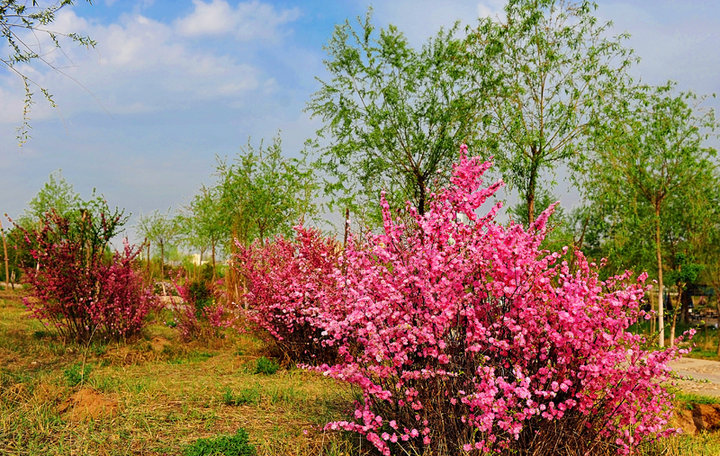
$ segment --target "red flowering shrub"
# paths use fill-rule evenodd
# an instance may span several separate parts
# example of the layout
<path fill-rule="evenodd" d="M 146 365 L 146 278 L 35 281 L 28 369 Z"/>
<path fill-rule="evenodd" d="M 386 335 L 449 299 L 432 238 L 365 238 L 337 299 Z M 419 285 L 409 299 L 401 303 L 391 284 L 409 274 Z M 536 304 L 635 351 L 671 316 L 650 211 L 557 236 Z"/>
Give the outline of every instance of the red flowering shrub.
<path fill-rule="evenodd" d="M 134 268 L 133 262 L 139 251 L 125 243 L 123 251 L 110 255 L 107 250 L 109 240 L 114 236 L 122 218 L 119 212 L 107 217 L 104 211 L 97 216 L 84 209 L 73 216 L 61 216 L 54 212 L 46 214 L 39 229 L 33 231 L 23 230 L 35 264 L 24 266 L 25 281 L 30 285 L 30 296 L 24 301 L 34 317 L 54 326 L 64 338 L 80 342 L 88 341 L 96 335 L 100 338 L 123 339 L 138 333 L 144 326 L 146 314 L 156 305 L 153 296 L 143 285 L 142 278 Z"/>
<path fill-rule="evenodd" d="M 408 205 L 406 221 L 394 220 L 383 196 L 384 232 L 348 246 L 342 268 L 334 271 L 338 293 L 323 297 L 335 301 L 321 304 L 317 308 L 344 307 L 343 319 L 334 314 L 320 314 L 314 320 L 338 350 L 340 361 L 315 368 L 327 375 L 359 386 L 363 396 L 351 420 L 331 423 L 327 427 L 362 433 L 383 455 L 402 454 L 464 455 L 469 454 L 628 454 L 643 443 L 666 433 L 672 398 L 661 383 L 670 379 L 667 361 L 679 355 L 678 349 L 655 352 L 643 350 L 644 338 L 627 330 L 643 314 L 638 308 L 644 293 L 645 273 L 633 284 L 629 273 L 601 282 L 596 267 L 578 253 L 573 272 L 560 254 L 539 250 L 552 208 L 545 211 L 528 231 L 519 225 L 502 226 L 493 220 L 500 203 L 483 216 L 477 216 L 480 207 L 502 183 L 481 189 L 481 177 L 491 164 L 467 158 L 463 147 L 461 160 L 455 167 L 451 186 L 434 196 L 424 216 Z"/>
<path fill-rule="evenodd" d="M 97 285 L 100 291 L 98 299 L 90 303 L 88 311 L 94 323 L 101 326 L 101 333 L 116 339 L 124 338 L 139 333 L 145 325 L 145 319 L 150 310 L 156 307 L 158 301 L 149 287 L 145 286 L 142 275 L 136 270 L 134 262 L 140 251 L 132 246 L 125 239 L 123 252 L 115 252 L 111 263 L 99 267 L 100 276 Z"/>
<path fill-rule="evenodd" d="M 336 353 L 335 348 L 322 344 L 327 338 L 317 320 L 318 316 L 338 315 L 333 309 L 334 299 L 330 298 L 336 291 L 336 280 L 333 274 L 337 268 L 340 251 L 339 245 L 333 240 L 323 238 L 317 230 L 296 227 L 296 239 L 292 241 L 279 237 L 265 246 L 256 243 L 248 247 L 238 245 L 238 252 L 235 259 L 245 283 L 246 291 L 243 297 L 247 322 L 266 333 L 289 360 L 313 364 L 334 361 Z"/>

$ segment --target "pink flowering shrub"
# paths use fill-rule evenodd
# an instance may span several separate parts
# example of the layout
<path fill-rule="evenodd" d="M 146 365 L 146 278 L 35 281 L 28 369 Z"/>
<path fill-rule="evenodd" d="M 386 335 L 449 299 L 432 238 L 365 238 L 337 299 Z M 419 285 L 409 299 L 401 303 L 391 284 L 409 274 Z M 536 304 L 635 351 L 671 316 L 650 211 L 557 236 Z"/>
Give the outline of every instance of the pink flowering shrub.
<path fill-rule="evenodd" d="M 290 240 L 279 237 L 267 245 L 256 243 L 248 247 L 238 245 L 235 262 L 244 280 L 246 291 L 243 296 L 246 320 L 249 326 L 259 329 L 274 342 L 286 358 L 292 361 L 315 364 L 334 361 L 337 353 L 335 348 L 322 343 L 328 339 L 317 320 L 321 314 L 325 319 L 332 315 L 341 317 L 335 309 L 338 300 L 332 297 L 336 291 L 336 279 L 333 275 L 337 268 L 340 251 L 339 245 L 333 240 L 323 238 L 317 230 L 296 227 L 296 239 Z"/>
<path fill-rule="evenodd" d="M 134 267 L 134 260 L 140 251 L 125 242 L 123 251 L 110 254 L 107 246 L 120 222 L 121 214 L 93 216 L 89 211 L 83 211 L 73 216 L 61 216 L 54 212 L 46 213 L 38 229 L 29 231 L 19 227 L 24 233 L 24 238 L 30 249 L 34 264 L 25 265 L 24 271 L 25 279 L 30 287 L 30 296 L 23 301 L 34 317 L 54 326 L 64 338 L 80 342 L 88 341 L 94 337 L 120 340 L 134 335 L 141 331 L 145 324 L 145 318 L 149 311 L 155 307 L 156 302 L 150 291 L 145 287 L 141 276 Z"/>
<path fill-rule="evenodd" d="M 196 281 L 184 280 L 179 276 L 173 283 L 183 303 L 173 306 L 174 321 L 180 332 L 181 338 L 186 341 L 194 339 L 207 339 L 219 337 L 221 329 L 231 327 L 236 319 L 232 307 L 225 304 L 226 300 L 222 288 L 222 283 L 207 283 L 203 281 Z"/>
<path fill-rule="evenodd" d="M 433 197 L 428 210 L 422 217 L 408 204 L 406 216 L 395 220 L 383 196 L 384 232 L 350 244 L 334 274 L 336 293 L 318 295 L 317 309 L 344 308 L 344 312 L 317 312 L 310 321 L 325 335 L 324 344 L 337 348 L 339 361 L 314 368 L 329 376 L 357 385 L 363 396 L 350 420 L 328 423 L 327 428 L 361 433 L 382 455 L 409 454 L 455 455 L 478 454 L 632 454 L 639 445 L 674 431 L 667 429 L 672 400 L 662 383 L 671 379 L 667 362 L 681 354 L 681 350 L 643 351 L 644 338 L 627 330 L 643 315 L 639 307 L 645 291 L 645 273 L 633 282 L 630 272 L 601 282 L 597 268 L 579 252 L 572 271 L 561 253 L 539 250 L 552 208 L 545 211 L 529 229 L 513 224 L 504 227 L 493 220 L 500 203 L 481 216 L 477 212 L 502 183 L 481 189 L 482 175 L 491 165 L 467 158 L 465 146 L 449 187 Z M 304 314 L 293 313 L 287 326 L 307 321 Z M 296 284 L 290 284 L 286 293 L 293 297 Z M 279 296 L 257 297 L 278 303 Z"/>

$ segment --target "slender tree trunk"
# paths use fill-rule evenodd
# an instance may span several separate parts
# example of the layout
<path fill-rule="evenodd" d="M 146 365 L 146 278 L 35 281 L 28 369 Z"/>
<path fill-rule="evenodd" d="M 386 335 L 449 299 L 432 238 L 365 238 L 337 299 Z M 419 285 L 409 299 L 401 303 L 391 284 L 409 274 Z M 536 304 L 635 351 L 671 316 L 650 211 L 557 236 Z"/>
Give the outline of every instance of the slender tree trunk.
<path fill-rule="evenodd" d="M 211 251 L 212 265 L 212 278 L 213 282 L 215 281 L 216 277 L 216 249 L 215 242 L 212 242 L 211 245 L 212 253 Z"/>
<path fill-rule="evenodd" d="M 9 260 L 7 251 L 6 238 L 3 229 L 2 225 L 2 221 L 0 219 L 0 233 L 2 236 L 3 249 L 4 253 L 5 275 L 5 286 L 7 290 L 7 284 L 11 284 L 13 291 L 14 289 L 14 283 L 12 283 L 9 272 Z"/>
<path fill-rule="evenodd" d="M 419 187 L 419 192 L 418 211 L 419 215 L 423 216 L 425 212 L 426 198 L 426 190 L 424 180 L 420 179 L 418 183 Z"/>
<path fill-rule="evenodd" d="M 535 207 L 536 191 L 538 167 L 535 158 L 539 153 L 537 149 L 534 146 L 531 151 L 532 157 L 529 181 L 526 196 L 526 200 L 528 215 L 528 228 L 532 226 L 535 220 Z"/>
<path fill-rule="evenodd" d="M 665 346 L 664 327 L 663 279 L 663 268 L 661 248 L 660 216 L 660 202 L 655 202 L 655 240 L 656 256 L 658 268 L 658 321 L 659 345 L 661 348 Z"/>
<path fill-rule="evenodd" d="M 163 281 L 165 280 L 164 269 L 164 242 L 160 241 L 161 258 L 161 280 Z"/>
<path fill-rule="evenodd" d="M 535 199 L 534 190 L 529 191 L 526 197 L 526 201 L 528 210 L 528 229 L 533 224 L 535 220 L 534 213 Z"/>
<path fill-rule="evenodd" d="M 673 307 L 672 320 L 670 334 L 670 347 L 674 347 L 675 343 L 675 339 L 677 318 L 679 312 L 682 304 L 682 300 L 681 298 L 683 291 L 683 287 L 679 285 L 678 290 L 678 297 L 676 301 L 676 305 Z"/>
<path fill-rule="evenodd" d="M 349 234 L 350 226 L 349 212 L 349 208 L 346 207 L 345 214 L 344 239 L 343 237 L 343 252 L 346 248 Z"/>
<path fill-rule="evenodd" d="M 150 247 L 150 242 L 145 237 L 146 251 L 146 276 L 149 284 L 152 282 L 151 269 Z"/>
<path fill-rule="evenodd" d="M 195 279 L 196 281 L 200 281 L 201 277 L 201 267 L 202 269 L 204 251 L 200 249 L 199 260 L 197 266 L 196 264 L 195 275 Z"/>

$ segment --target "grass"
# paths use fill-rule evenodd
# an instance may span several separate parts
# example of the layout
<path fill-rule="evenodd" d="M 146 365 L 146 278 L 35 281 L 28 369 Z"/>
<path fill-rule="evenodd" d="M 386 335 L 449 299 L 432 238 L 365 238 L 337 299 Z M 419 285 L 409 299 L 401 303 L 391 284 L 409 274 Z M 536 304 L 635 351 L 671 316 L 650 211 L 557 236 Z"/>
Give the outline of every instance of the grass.
<path fill-rule="evenodd" d="M 94 455 L 101 456 L 140 455 L 170 456 L 187 454 L 194 448 L 230 444 L 245 445 L 244 436 L 232 441 L 240 429 L 247 432 L 249 445 L 255 448 L 258 456 L 281 455 L 314 456 L 359 456 L 363 454 L 358 437 L 322 431 L 326 422 L 343 417 L 350 408 L 357 394 L 345 385 L 316 374 L 292 368 L 281 368 L 263 342 L 248 335 L 228 334 L 226 338 L 203 343 L 181 343 L 175 329 L 164 324 L 168 315 L 157 315 L 143 338 L 123 344 L 98 342 L 84 346 L 63 343 L 52 330 L 27 317 L 19 299 L 0 299 L 0 455 Z M 720 455 L 720 438 L 713 433 L 664 439 L 645 449 L 644 456 Z M 107 402 L 110 412 L 92 417 L 74 417 L 67 412 L 68 406 L 81 393 L 90 391 L 95 399 Z M 716 403 L 718 399 L 677 393 L 678 402 L 686 408 L 698 403 Z"/>
<path fill-rule="evenodd" d="M 228 334 L 228 338 L 207 344 L 181 343 L 174 330 L 164 325 L 165 316 L 157 314 L 145 337 L 127 344 L 95 344 L 88 347 L 62 343 L 52 330 L 26 317 L 22 304 L 16 299 L 0 300 L 0 455 L 182 455 L 196 441 L 207 442 L 245 430 L 258 455 L 350 455 L 351 442 L 336 434 L 326 434 L 321 430 L 325 422 L 342 416 L 352 403 L 353 393 L 345 386 L 316 374 L 294 369 L 279 369 L 264 344 L 248 336 Z M 80 391 L 87 389 L 117 406 L 111 415 L 76 420 L 60 410 Z M 256 374 L 259 359 L 263 358 L 261 371 L 265 374 Z"/>

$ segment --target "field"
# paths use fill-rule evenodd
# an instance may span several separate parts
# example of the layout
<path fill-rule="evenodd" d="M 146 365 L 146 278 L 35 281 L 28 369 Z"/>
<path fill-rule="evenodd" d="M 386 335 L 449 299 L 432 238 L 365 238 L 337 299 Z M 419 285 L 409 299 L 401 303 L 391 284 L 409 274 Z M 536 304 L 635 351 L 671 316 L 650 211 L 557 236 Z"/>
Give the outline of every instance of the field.
<path fill-rule="evenodd" d="M 351 405 L 355 394 L 349 387 L 318 375 L 287 366 L 277 367 L 271 348 L 252 336 L 228 333 L 225 338 L 203 343 L 181 343 L 174 329 L 165 325 L 169 315 L 157 314 L 143 338 L 124 344 L 93 344 L 82 346 L 62 343 L 51 330 L 29 318 L 18 296 L 6 294 L 0 299 L 0 455 L 182 455 L 198 439 L 235 434 L 239 428 L 246 430 L 259 455 L 365 455 L 361 442 L 348 436 L 322 432 L 323 423 L 342 415 Z M 645 455 L 720 455 L 720 437 L 713 434 L 666 439 L 645 450 Z M 687 407 L 703 398 L 684 396 L 678 406 Z"/>

